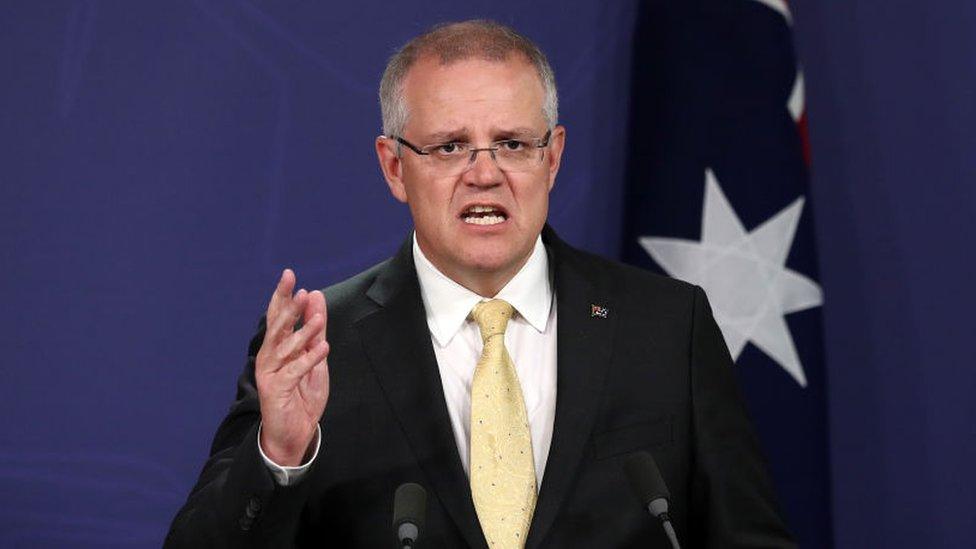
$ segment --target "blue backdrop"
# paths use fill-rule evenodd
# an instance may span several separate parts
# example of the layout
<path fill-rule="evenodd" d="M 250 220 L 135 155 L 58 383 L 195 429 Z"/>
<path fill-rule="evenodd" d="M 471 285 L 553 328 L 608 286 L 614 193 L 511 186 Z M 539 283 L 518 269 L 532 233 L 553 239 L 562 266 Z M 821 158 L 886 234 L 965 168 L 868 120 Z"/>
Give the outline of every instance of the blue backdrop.
<path fill-rule="evenodd" d="M 0 547 L 156 547 L 203 463 L 213 431 L 229 405 L 248 341 L 282 266 L 294 267 L 304 287 L 323 287 L 390 255 L 409 229 L 408 211 L 388 196 L 371 148 L 380 128 L 376 89 L 385 60 L 394 47 L 437 21 L 489 16 L 522 29 L 547 51 L 557 74 L 568 143 L 549 218 L 569 242 L 612 257 L 620 254 L 628 138 L 631 66 L 637 1 L 494 2 L 478 11 L 459 2 L 333 4 L 290 1 L 171 0 L 167 2 L 4 1 L 0 11 L 0 296 L 5 314 L 0 325 L 0 498 Z M 824 308 L 834 538 L 838 547 L 966 546 L 974 521 L 976 475 L 967 465 L 976 460 L 976 378 L 969 313 L 976 306 L 972 219 L 976 211 L 976 57 L 976 6 L 967 0 L 935 3 L 850 0 L 843 3 L 794 3 L 796 48 L 805 68 L 813 155 L 811 190 Z"/>

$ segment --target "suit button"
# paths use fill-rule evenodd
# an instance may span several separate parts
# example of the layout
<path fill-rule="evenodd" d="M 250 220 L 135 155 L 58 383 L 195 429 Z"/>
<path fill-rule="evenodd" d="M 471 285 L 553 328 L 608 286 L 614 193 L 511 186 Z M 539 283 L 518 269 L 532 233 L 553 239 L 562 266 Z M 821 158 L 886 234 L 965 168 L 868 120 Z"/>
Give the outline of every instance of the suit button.
<path fill-rule="evenodd" d="M 248 505 L 248 509 L 255 513 L 255 514 L 261 511 L 262 505 L 261 499 L 257 495 L 250 498 Z"/>
<path fill-rule="evenodd" d="M 247 517 L 241 517 L 239 521 L 239 525 L 242 531 L 249 531 L 253 524 L 251 519 Z"/>

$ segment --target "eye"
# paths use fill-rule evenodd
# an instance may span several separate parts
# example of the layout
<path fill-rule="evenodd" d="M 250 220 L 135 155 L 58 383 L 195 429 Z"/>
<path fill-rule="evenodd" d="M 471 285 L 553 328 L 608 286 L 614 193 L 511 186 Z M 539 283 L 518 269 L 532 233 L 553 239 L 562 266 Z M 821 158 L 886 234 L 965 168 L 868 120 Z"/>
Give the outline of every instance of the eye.
<path fill-rule="evenodd" d="M 433 148 L 432 152 L 438 155 L 445 156 L 452 156 L 464 152 L 465 147 L 462 143 L 452 142 L 438 145 Z"/>
<path fill-rule="evenodd" d="M 499 143 L 500 148 L 507 151 L 517 151 L 522 150 L 528 146 L 524 142 L 517 140 L 506 140 Z"/>

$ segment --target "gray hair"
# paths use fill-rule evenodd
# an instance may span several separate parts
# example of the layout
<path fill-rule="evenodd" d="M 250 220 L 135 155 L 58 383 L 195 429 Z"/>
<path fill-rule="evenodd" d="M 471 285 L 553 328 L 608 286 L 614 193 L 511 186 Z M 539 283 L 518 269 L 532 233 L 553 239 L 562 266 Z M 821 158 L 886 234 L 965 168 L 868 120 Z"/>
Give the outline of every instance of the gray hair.
<path fill-rule="evenodd" d="M 384 136 L 401 135 L 409 118 L 403 91 L 403 82 L 409 70 L 422 56 L 436 56 L 444 66 L 462 60 L 476 58 L 491 61 L 506 61 L 512 53 L 522 54 L 536 70 L 544 88 L 543 113 L 549 128 L 553 129 L 558 121 L 558 98 L 554 73 L 544 53 L 530 40 L 509 27 L 490 20 L 471 20 L 461 22 L 441 24 L 414 38 L 396 51 L 389 61 L 383 74 L 379 90 Z"/>

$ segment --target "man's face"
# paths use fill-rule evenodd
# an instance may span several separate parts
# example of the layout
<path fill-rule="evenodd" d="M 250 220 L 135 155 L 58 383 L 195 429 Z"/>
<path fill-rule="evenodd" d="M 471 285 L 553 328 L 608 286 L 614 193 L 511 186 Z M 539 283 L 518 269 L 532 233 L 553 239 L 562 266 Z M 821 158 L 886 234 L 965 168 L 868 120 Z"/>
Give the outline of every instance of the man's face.
<path fill-rule="evenodd" d="M 526 261 L 546 220 L 548 208 L 548 195 L 554 183 L 564 143 L 564 128 L 556 127 L 542 159 L 527 171 L 502 172 L 486 151 L 478 153 L 475 163 L 459 175 L 443 175 L 429 157 L 421 157 L 404 146 L 397 158 L 395 141 L 377 138 L 377 149 L 387 181 L 394 197 L 410 206 L 420 248 L 438 269 L 459 282 L 485 277 L 501 277 L 507 281 Z M 450 142 L 464 142 L 480 149 L 503 139 L 542 138 L 548 129 L 542 110 L 543 87 L 535 69 L 522 57 L 513 54 L 508 61 L 496 62 L 472 59 L 441 66 L 437 59 L 422 58 L 410 70 L 405 79 L 404 92 L 409 115 L 402 137 L 418 147 Z M 494 209 L 493 216 L 476 215 L 476 207 Z"/>

